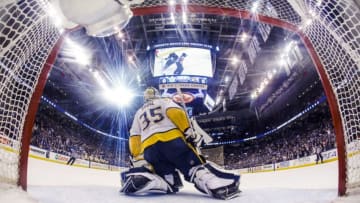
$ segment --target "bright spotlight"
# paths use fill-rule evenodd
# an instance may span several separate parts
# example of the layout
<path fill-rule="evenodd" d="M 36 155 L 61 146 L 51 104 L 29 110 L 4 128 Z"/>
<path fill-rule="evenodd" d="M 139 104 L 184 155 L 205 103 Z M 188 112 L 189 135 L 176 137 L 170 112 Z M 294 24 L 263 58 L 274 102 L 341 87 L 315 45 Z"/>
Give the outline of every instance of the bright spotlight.
<path fill-rule="evenodd" d="M 118 33 L 118 37 L 121 39 L 125 38 L 124 37 L 124 33 L 120 31 Z"/>
<path fill-rule="evenodd" d="M 174 13 L 171 13 L 170 16 L 171 20 L 171 24 L 175 24 L 176 23 Z"/>
<path fill-rule="evenodd" d="M 251 7 L 251 12 L 254 13 L 256 12 L 259 6 L 259 2 L 257 0 L 255 3 L 254 1 L 252 8 Z"/>
<path fill-rule="evenodd" d="M 239 62 L 239 59 L 238 58 L 234 56 L 231 60 L 231 62 L 234 66 L 235 65 Z"/>
<path fill-rule="evenodd" d="M 76 62 L 82 65 L 89 65 L 91 60 L 91 55 L 87 49 L 86 51 L 86 49 L 75 42 L 68 38 L 67 37 L 66 42 L 70 52 L 69 55 L 75 58 Z"/>
<path fill-rule="evenodd" d="M 279 65 L 282 66 L 286 64 L 286 61 L 283 57 L 281 60 L 280 58 Z"/>
<path fill-rule="evenodd" d="M 99 84 L 103 89 L 107 89 L 108 88 L 106 83 L 104 79 L 101 77 L 97 71 L 94 71 L 93 74 L 94 77 Z"/>
<path fill-rule="evenodd" d="M 176 4 L 175 0 L 169 0 L 169 4 L 170 6 L 174 6 Z"/>
<path fill-rule="evenodd" d="M 187 22 L 187 16 L 185 12 L 183 12 L 182 15 L 182 20 L 183 24 L 186 24 Z"/>
<path fill-rule="evenodd" d="M 242 33 L 241 38 L 240 38 L 242 42 L 245 42 L 248 38 L 249 37 L 247 33 L 243 32 L 245 33 Z"/>
<path fill-rule="evenodd" d="M 105 90 L 104 95 L 105 99 L 111 103 L 119 107 L 124 107 L 129 105 L 133 99 L 134 97 L 133 91 L 129 88 L 127 87 L 121 86 L 115 89 L 109 89 Z"/>
<path fill-rule="evenodd" d="M 291 41 L 285 48 L 285 54 L 289 52 L 291 52 L 289 51 L 293 48 L 293 44 Z"/>
<path fill-rule="evenodd" d="M 134 57 L 132 56 L 128 56 L 128 60 L 130 63 L 134 63 Z"/>
<path fill-rule="evenodd" d="M 253 99 L 257 97 L 257 93 L 255 92 L 254 91 L 251 95 L 252 100 Z"/>

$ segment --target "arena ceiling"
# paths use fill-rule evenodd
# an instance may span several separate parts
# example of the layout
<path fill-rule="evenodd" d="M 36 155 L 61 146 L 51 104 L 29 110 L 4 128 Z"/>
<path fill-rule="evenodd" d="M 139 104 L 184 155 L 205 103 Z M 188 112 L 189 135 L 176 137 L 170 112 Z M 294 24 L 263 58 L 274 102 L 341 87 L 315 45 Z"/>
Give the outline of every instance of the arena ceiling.
<path fill-rule="evenodd" d="M 214 70 L 214 76 L 209 81 L 207 93 L 214 99 L 222 95 L 226 102 L 215 106 L 215 111 L 236 111 L 241 112 L 243 117 L 256 116 L 255 111 L 268 104 L 262 112 L 278 112 L 286 104 L 286 100 L 276 100 L 281 94 L 283 97 L 296 96 L 302 92 L 313 82 L 318 79 L 315 69 L 303 45 L 294 34 L 281 28 L 266 25 L 269 31 L 265 38 L 261 30 L 263 25 L 255 21 L 220 15 L 201 13 L 192 13 L 187 16 L 187 23 L 182 22 L 181 16 L 176 16 L 177 22 L 173 22 L 170 13 L 157 14 L 134 16 L 126 27 L 118 35 L 102 38 L 95 38 L 86 35 L 84 29 L 79 29 L 68 33 L 66 37 L 86 48 L 91 56 L 91 63 L 86 65 L 80 64 L 75 61 L 77 53 L 70 52 L 67 46 L 63 45 L 45 88 L 44 95 L 64 108 L 75 116 L 92 126 L 107 132 L 113 133 L 114 124 L 121 120 L 119 116 L 130 120 L 134 110 L 141 105 L 142 99 L 140 95 L 133 104 L 134 109 L 127 109 L 127 113 L 122 112 L 112 106 L 105 103 L 97 93 L 100 88 L 94 77 L 94 72 L 100 72 L 110 80 L 115 80 L 125 81 L 131 86 L 133 91 L 139 93 L 147 86 L 158 86 L 158 81 L 152 77 L 151 70 L 149 66 L 149 47 L 162 43 L 185 42 L 198 43 L 210 45 L 216 50 Z M 281 68 L 280 60 L 288 41 L 295 41 L 304 57 L 301 64 L 294 64 L 300 68 L 288 70 Z M 239 63 L 234 64 L 234 57 L 246 65 L 247 71 L 243 82 L 239 82 L 235 87 L 230 85 L 235 78 L 239 79 Z M 207 112 L 202 99 L 198 99 L 188 105 L 193 106 L 195 114 Z M 261 93 L 254 99 L 252 95 L 260 85 L 261 81 L 268 76 L 269 72 L 273 72 L 273 78 L 269 80 Z M 258 42 L 255 58 L 251 61 L 251 46 L 255 37 Z M 278 91 L 281 87 L 285 91 Z M 276 109 L 271 109 L 272 105 Z M 268 117 L 272 115 L 263 115 Z"/>

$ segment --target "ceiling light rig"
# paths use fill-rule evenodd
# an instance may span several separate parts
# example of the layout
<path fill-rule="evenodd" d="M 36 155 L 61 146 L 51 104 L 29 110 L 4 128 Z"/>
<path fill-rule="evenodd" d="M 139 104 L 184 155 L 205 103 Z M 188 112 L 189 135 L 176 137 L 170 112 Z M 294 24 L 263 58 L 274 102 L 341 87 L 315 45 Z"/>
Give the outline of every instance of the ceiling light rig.
<path fill-rule="evenodd" d="M 251 97 L 253 99 L 257 98 L 264 90 L 268 85 L 270 82 L 274 77 L 277 71 L 275 70 L 277 69 L 273 69 L 272 71 L 267 72 L 266 77 L 261 81 L 263 82 L 261 82 L 259 87 L 255 89 L 256 90 L 252 92 Z"/>
<path fill-rule="evenodd" d="M 93 71 L 93 76 L 101 88 L 102 90 L 102 95 L 105 100 L 110 104 L 119 107 L 117 108 L 122 108 L 127 106 L 132 103 L 131 102 L 135 96 L 133 90 L 129 85 L 125 85 L 119 82 L 113 81 L 109 82 L 105 80 L 103 75 L 97 71 Z M 141 81 L 141 79 L 139 75 L 138 74 L 137 79 Z"/>
<path fill-rule="evenodd" d="M 170 15 L 171 24 L 176 24 L 174 13 L 172 12 Z"/>
<path fill-rule="evenodd" d="M 174 0 L 169 0 L 169 2 L 168 2 L 170 6 L 174 6 L 176 3 L 176 1 Z"/>
<path fill-rule="evenodd" d="M 235 56 L 233 58 L 232 56 L 231 63 L 233 65 L 235 65 L 239 63 L 239 59 Z"/>
<path fill-rule="evenodd" d="M 252 6 L 251 11 L 252 13 L 256 13 L 258 9 L 259 5 L 259 1 L 255 1 Z"/>
<path fill-rule="evenodd" d="M 75 62 L 81 65 L 88 66 L 91 62 L 92 55 L 89 50 L 88 50 L 77 43 L 69 38 L 65 38 L 66 46 L 64 53 L 66 55 L 76 60 L 75 61 Z"/>
<path fill-rule="evenodd" d="M 182 20 L 183 24 L 186 24 L 188 22 L 187 15 L 185 11 L 183 11 L 182 16 Z"/>
<path fill-rule="evenodd" d="M 243 42 L 245 42 L 249 37 L 249 35 L 248 34 L 244 32 L 244 33 L 241 34 L 241 36 L 240 40 Z"/>

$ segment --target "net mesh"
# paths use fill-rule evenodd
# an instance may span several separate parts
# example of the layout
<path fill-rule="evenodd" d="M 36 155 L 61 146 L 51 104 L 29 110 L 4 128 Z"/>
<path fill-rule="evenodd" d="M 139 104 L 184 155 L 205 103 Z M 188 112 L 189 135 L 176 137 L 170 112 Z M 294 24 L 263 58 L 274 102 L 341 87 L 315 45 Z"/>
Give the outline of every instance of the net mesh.
<path fill-rule="evenodd" d="M 44 2 L 38 1 L 21 1 L 20 3 L 3 5 L 0 8 L 0 182 L 4 182 L 14 184 L 18 181 L 19 175 L 19 153 L 21 150 L 21 139 L 25 116 L 28 110 L 29 104 L 43 66 L 52 47 L 59 37 L 58 31 L 52 26 L 52 22 L 46 16 L 44 12 Z"/>
<path fill-rule="evenodd" d="M 360 146 L 359 142 L 360 134 L 360 92 L 360 13 L 359 6 L 352 0 L 287 0 L 260 0 L 256 1 L 240 0 L 227 0 L 223 1 L 213 0 L 189 0 L 188 5 L 234 9 L 242 11 L 250 11 L 298 26 L 311 42 L 323 65 L 328 79 L 336 96 L 343 125 L 346 156 L 346 182 L 348 188 L 360 188 Z M 43 1 L 25 0 L 18 4 L 0 5 L 0 120 L 0 143 L 6 143 L 8 139 L 15 140 L 12 144 L 17 152 L 22 149 L 18 143 L 21 139 L 23 125 L 29 102 L 41 70 L 49 52 L 59 36 L 57 30 L 52 26 L 41 5 Z M 18 169 L 16 164 L 18 159 L 17 155 L 6 155 L 4 146 L 0 151 L 0 181 L 8 180 L 16 183 Z M 162 0 L 147 0 L 141 4 L 132 6 L 135 8 L 147 8 L 163 6 L 168 6 L 168 1 Z M 258 2 L 257 8 L 254 10 L 254 2 Z"/>
<path fill-rule="evenodd" d="M 304 30 L 305 34 L 310 38 L 313 45 L 325 68 L 333 90 L 336 96 L 342 119 L 346 147 L 345 151 L 346 155 L 346 182 L 348 191 L 360 188 L 360 147 L 359 143 L 360 137 L 360 52 L 360 9 L 351 1 L 326 1 L 320 2 L 310 2 L 306 8 L 315 12 L 315 16 L 311 25 Z"/>

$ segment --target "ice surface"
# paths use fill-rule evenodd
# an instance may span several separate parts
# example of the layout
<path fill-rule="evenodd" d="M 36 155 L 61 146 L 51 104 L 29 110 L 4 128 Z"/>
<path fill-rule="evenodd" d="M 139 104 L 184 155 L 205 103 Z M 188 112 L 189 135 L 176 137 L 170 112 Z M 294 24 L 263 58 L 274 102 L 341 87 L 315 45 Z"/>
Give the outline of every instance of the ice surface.
<path fill-rule="evenodd" d="M 150 203 L 180 203 L 184 202 L 199 203 L 220 202 L 220 200 L 213 199 L 199 192 L 189 183 L 185 183 L 184 187 L 179 193 L 171 195 L 155 194 L 147 196 L 126 196 L 119 193 L 120 183 L 119 172 L 114 172 L 63 165 L 48 162 L 30 158 L 29 163 L 28 186 L 28 192 L 31 197 L 21 197 L 14 191 L 5 190 L 7 199 L 3 198 L 4 192 L 0 193 L 0 203 L 12 203 L 34 203 L 36 198 L 40 203 L 125 203 L 134 202 L 139 203 L 143 202 Z M 248 174 L 242 174 L 240 189 L 243 191 L 239 197 L 225 201 L 228 202 L 265 203 L 309 203 L 352 202 L 350 203 L 360 202 L 359 197 L 345 198 L 337 199 L 337 162 L 334 162 L 315 166 L 282 171 Z"/>

